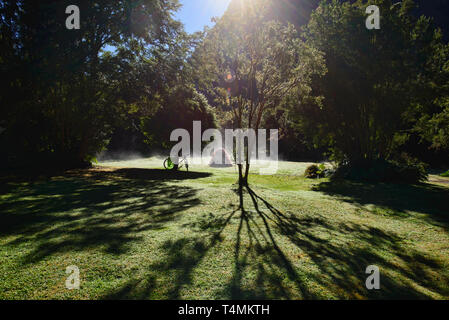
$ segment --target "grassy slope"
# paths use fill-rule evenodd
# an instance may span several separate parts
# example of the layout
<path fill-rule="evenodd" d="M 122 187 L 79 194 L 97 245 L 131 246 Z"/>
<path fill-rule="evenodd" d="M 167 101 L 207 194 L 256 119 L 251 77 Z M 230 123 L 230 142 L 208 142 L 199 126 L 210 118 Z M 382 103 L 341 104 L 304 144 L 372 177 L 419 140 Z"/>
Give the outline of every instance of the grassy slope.
<path fill-rule="evenodd" d="M 282 162 L 277 176 L 251 176 L 252 191 L 245 193 L 245 212 L 237 211 L 238 198 L 231 186 L 236 180 L 235 170 L 194 167 L 196 173 L 173 175 L 159 169 L 162 160 L 152 159 L 102 164 L 96 170 L 72 172 L 63 176 L 31 182 L 2 182 L 0 197 L 0 299 L 89 299 L 112 298 L 175 299 L 272 298 L 276 299 L 329 298 L 449 298 L 449 214 L 447 204 L 449 188 L 446 184 L 413 186 L 331 183 L 326 180 L 306 180 L 301 176 L 307 164 Z M 373 263 L 381 269 L 381 290 L 373 292 L 365 289 L 365 268 Z M 65 267 L 76 264 L 81 270 L 81 290 L 70 291 L 65 288 Z"/>

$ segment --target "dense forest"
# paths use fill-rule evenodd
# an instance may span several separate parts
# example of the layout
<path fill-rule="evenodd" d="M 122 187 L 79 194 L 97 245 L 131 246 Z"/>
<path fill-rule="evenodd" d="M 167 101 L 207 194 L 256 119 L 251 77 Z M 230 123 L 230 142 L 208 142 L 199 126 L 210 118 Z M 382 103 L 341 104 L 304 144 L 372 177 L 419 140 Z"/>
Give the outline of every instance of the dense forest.
<path fill-rule="evenodd" d="M 414 180 L 422 179 L 425 168 L 449 166 L 449 73 L 448 18 L 449 4 L 445 1 L 380 0 L 370 1 L 381 8 L 381 30 L 368 30 L 365 26 L 367 1 L 259 0 L 233 0 L 225 14 L 217 19 L 215 26 L 194 34 L 186 34 L 181 23 L 172 17 L 180 5 L 177 0 L 76 1 L 82 13 L 80 30 L 67 30 L 65 8 L 74 1 L 5 1 L 0 2 L 0 68 L 1 72 L 0 161 L 3 168 L 68 168 L 89 166 L 100 154 L 134 153 L 144 155 L 170 150 L 170 132 L 178 127 L 192 130 L 192 121 L 201 120 L 204 128 L 280 128 L 280 156 L 285 159 L 322 161 L 331 160 L 338 164 L 342 176 L 371 178 L 388 166 Z M 370 173 L 360 174 L 367 168 L 371 168 Z M 233 82 L 226 81 L 230 74 Z"/>

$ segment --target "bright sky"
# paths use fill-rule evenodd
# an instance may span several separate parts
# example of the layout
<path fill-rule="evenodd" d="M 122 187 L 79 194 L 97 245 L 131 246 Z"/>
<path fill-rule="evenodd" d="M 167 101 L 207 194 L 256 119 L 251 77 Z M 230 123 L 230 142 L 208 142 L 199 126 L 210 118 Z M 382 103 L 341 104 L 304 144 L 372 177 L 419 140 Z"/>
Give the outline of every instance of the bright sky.
<path fill-rule="evenodd" d="M 190 33 L 202 30 L 205 25 L 210 26 L 214 24 L 210 21 L 212 17 L 218 16 L 218 17 L 222 16 L 231 1 L 232 0 L 180 0 L 180 2 L 183 6 L 178 12 L 175 17 L 183 22 L 185 26 L 185 30 Z"/>

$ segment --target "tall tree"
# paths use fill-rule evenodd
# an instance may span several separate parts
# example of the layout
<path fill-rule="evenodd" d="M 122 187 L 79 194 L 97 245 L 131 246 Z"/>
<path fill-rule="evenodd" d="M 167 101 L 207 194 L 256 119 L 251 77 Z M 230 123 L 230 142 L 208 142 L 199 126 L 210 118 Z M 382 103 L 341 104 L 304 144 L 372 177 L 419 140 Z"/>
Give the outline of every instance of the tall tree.
<path fill-rule="evenodd" d="M 430 58 L 437 56 L 442 43 L 441 34 L 426 17 L 416 18 L 412 15 L 414 4 L 412 0 L 405 0 L 398 5 L 389 0 L 380 0 L 371 2 L 381 8 L 381 30 L 368 30 L 365 25 L 366 15 L 366 2 L 356 0 L 353 4 L 334 1 L 323 1 L 312 17 L 306 29 L 305 36 L 308 44 L 317 48 L 325 53 L 328 73 L 325 77 L 314 80 L 313 91 L 324 98 L 316 100 L 303 100 L 295 106 L 291 114 L 295 116 L 304 129 L 313 136 L 317 144 L 326 144 L 334 150 L 334 155 L 340 162 L 359 163 L 368 163 L 374 160 L 391 158 L 394 154 L 395 142 L 394 136 L 403 129 L 406 122 L 405 116 L 409 110 L 423 103 L 431 97 L 435 98 L 435 90 L 430 89 L 436 76 L 435 71 L 441 67 L 432 68 Z"/>
<path fill-rule="evenodd" d="M 75 1 L 5 1 L 0 2 L 0 30 L 2 49 L 0 54 L 1 86 L 1 124 L 5 129 L 1 137 L 2 147 L 13 160 L 42 157 L 54 160 L 58 159 L 77 165 L 87 160 L 104 146 L 110 127 L 116 116 L 124 112 L 122 107 L 133 103 L 150 104 L 155 89 L 141 82 L 137 85 L 141 90 L 121 97 L 117 96 L 116 92 L 131 92 L 126 87 L 127 70 L 142 71 L 134 61 L 148 59 L 156 66 L 171 49 L 180 29 L 180 23 L 172 20 L 172 12 L 179 7 L 177 0 Z M 81 14 L 81 25 L 79 30 L 68 30 L 65 25 L 67 19 L 66 6 L 77 4 Z M 101 52 L 108 46 L 119 49 L 115 59 Z M 141 73 L 140 79 L 144 79 L 145 73 Z"/>
<path fill-rule="evenodd" d="M 293 90 L 297 89 L 304 93 L 308 91 L 308 86 L 312 76 L 324 72 L 322 56 L 320 52 L 301 42 L 293 25 L 283 26 L 279 23 L 274 21 L 266 21 L 269 8 L 264 0 L 234 2 L 225 14 L 207 34 L 204 41 L 195 52 L 193 62 L 198 69 L 200 87 L 209 90 L 228 115 L 234 129 L 259 129 L 264 115 L 268 109 L 275 107 L 284 96 Z M 239 172 L 239 184 L 240 188 L 248 184 L 248 178 L 251 160 L 247 147 L 243 164 L 238 164 Z"/>

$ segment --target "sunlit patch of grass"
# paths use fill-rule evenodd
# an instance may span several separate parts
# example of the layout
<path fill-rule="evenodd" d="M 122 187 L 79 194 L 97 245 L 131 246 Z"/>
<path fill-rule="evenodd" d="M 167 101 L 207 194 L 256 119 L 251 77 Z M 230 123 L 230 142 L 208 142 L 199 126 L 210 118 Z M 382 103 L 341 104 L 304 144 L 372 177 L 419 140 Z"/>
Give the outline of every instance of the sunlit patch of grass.
<path fill-rule="evenodd" d="M 307 299 L 449 298 L 449 223 L 448 212 L 443 202 L 449 194 L 449 188 L 428 184 L 415 186 L 397 185 L 378 185 L 305 179 L 302 175 L 308 164 L 281 162 L 278 173 L 272 176 L 259 176 L 256 166 L 250 177 L 251 190 L 244 190 L 244 210 L 239 209 L 235 183 L 237 179 L 235 168 L 213 169 L 206 166 L 192 166 L 193 174 L 166 175 L 160 158 L 147 159 L 101 164 L 95 170 L 75 172 L 31 183 L 11 182 L 0 196 L 0 299 L 102 299 L 106 298 L 173 299 L 244 299 L 248 298 Z M 368 291 L 365 287 L 365 268 L 373 263 L 381 268 L 381 291 Z M 65 267 L 77 264 L 81 273 L 81 290 L 66 290 Z"/>

